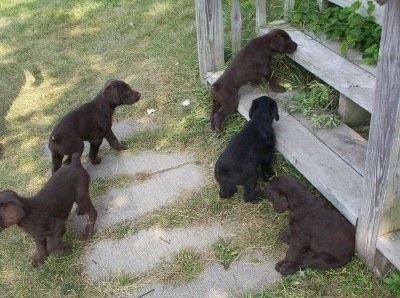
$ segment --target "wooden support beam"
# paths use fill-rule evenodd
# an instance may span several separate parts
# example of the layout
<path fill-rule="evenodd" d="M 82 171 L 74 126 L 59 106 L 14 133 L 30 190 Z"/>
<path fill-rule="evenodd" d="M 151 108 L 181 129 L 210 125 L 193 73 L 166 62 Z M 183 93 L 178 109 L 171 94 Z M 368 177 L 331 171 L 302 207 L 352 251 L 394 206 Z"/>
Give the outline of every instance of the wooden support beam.
<path fill-rule="evenodd" d="M 256 28 L 266 26 L 267 22 L 266 17 L 266 0 L 256 0 Z"/>
<path fill-rule="evenodd" d="M 224 64 L 224 50 L 223 29 L 222 6 L 222 0 L 195 0 L 196 19 L 197 37 L 198 60 L 201 80 L 205 83 L 207 72 L 216 70 Z"/>
<path fill-rule="evenodd" d="M 376 244 L 378 236 L 400 229 L 400 121 L 400 4 L 399 0 L 389 0 L 386 5 L 384 14 L 381 44 L 381 56 L 378 63 L 378 67 L 375 96 L 375 103 L 371 121 L 369 141 L 367 153 L 364 189 L 364 198 L 361 203 L 357 229 L 357 250 L 359 254 L 365 261 L 368 267 L 372 270 L 376 269 Z"/>
<path fill-rule="evenodd" d="M 232 0 L 231 21 L 232 46 L 232 56 L 236 54 L 241 48 L 241 36 L 242 22 L 240 9 L 239 0 Z"/>
<path fill-rule="evenodd" d="M 291 12 L 294 8 L 295 0 L 285 0 L 284 3 L 284 19 L 287 20 L 288 20 L 289 16 L 289 12 Z"/>

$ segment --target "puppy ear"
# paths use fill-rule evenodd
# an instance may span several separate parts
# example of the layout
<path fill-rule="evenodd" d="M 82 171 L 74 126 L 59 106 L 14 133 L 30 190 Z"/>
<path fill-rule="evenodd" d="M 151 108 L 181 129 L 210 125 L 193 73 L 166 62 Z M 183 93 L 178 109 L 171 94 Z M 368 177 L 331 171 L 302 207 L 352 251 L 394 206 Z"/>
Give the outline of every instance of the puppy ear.
<path fill-rule="evenodd" d="M 14 224 L 18 223 L 25 215 L 25 211 L 23 210 L 21 202 L 16 198 L 11 196 L 9 194 L 5 200 L 0 200 L 0 222 L 1 226 L 0 228 L 5 228 L 9 227 Z"/>
<path fill-rule="evenodd" d="M 119 105 L 120 103 L 119 93 L 118 90 L 117 86 L 113 85 L 109 85 L 104 88 L 103 93 L 104 97 L 113 105 Z"/>
<path fill-rule="evenodd" d="M 285 50 L 285 40 L 283 36 L 279 34 L 276 35 L 271 38 L 270 45 L 270 47 L 275 51 L 279 53 L 283 53 Z"/>
<path fill-rule="evenodd" d="M 279 121 L 278 107 L 276 102 L 274 100 L 271 104 L 270 110 L 271 116 L 271 117 L 277 121 Z"/>
<path fill-rule="evenodd" d="M 252 104 L 249 111 L 249 118 L 251 119 L 254 112 L 257 108 L 258 106 L 258 102 L 257 100 L 253 100 Z"/>

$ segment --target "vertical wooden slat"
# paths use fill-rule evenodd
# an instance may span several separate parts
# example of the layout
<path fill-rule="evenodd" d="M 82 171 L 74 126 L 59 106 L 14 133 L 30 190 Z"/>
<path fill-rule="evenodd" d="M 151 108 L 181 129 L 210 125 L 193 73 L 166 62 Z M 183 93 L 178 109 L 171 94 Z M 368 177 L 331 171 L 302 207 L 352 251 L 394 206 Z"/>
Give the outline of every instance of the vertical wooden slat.
<path fill-rule="evenodd" d="M 399 190 L 400 182 L 399 176 L 400 156 L 400 40 L 400 0 L 388 0 L 385 10 L 381 43 L 381 57 L 378 63 L 374 110 L 372 114 L 365 175 L 364 191 L 365 195 L 360 207 L 357 230 L 357 251 L 370 269 L 374 269 L 375 263 L 377 237 L 386 233 L 400 228 L 399 214 L 400 204 Z"/>
<path fill-rule="evenodd" d="M 256 27 L 261 27 L 266 26 L 267 21 L 266 18 L 266 0 L 256 0 Z"/>
<path fill-rule="evenodd" d="M 327 7 L 329 3 L 329 1 L 327 0 L 317 0 L 318 5 L 320 10 L 321 11 Z"/>
<path fill-rule="evenodd" d="M 240 9 L 239 0 L 232 0 L 231 21 L 232 46 L 232 55 L 235 55 L 241 48 L 241 34 L 242 22 Z"/>
<path fill-rule="evenodd" d="M 195 0 L 197 37 L 198 59 L 201 80 L 204 82 L 206 78 L 207 72 L 216 70 L 224 64 L 224 51 L 223 30 L 222 7 L 222 0 Z"/>
<path fill-rule="evenodd" d="M 284 3 L 284 19 L 287 20 L 288 20 L 289 14 L 289 12 L 293 10 L 294 8 L 295 0 L 285 0 Z"/>

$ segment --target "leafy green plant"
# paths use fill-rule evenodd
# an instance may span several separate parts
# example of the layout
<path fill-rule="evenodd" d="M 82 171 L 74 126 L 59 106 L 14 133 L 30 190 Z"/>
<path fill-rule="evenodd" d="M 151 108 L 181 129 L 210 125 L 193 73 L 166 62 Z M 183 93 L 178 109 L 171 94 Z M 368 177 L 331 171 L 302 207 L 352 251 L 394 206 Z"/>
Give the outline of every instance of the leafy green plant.
<path fill-rule="evenodd" d="M 384 279 L 384 281 L 388 286 L 391 291 L 397 296 L 395 297 L 400 297 L 400 273 L 398 272 L 393 272 L 389 277 Z"/>
<path fill-rule="evenodd" d="M 308 0 L 306 1 L 296 1 L 295 7 L 294 11 L 290 13 L 290 21 L 294 24 L 301 27 L 306 27 L 318 35 L 325 34 L 328 39 L 335 40 L 340 40 L 340 51 L 344 54 L 351 48 L 359 49 L 366 64 L 373 64 L 377 62 L 378 58 L 380 38 L 382 27 L 375 23 L 373 13 L 375 9 L 375 4 L 371 0 L 367 2 L 368 7 L 366 8 L 367 16 L 361 16 L 358 12 L 362 4 L 359 0 L 353 2 L 351 6 L 342 7 L 332 4 L 320 12 L 318 8 L 317 1 Z"/>
<path fill-rule="evenodd" d="M 336 92 L 332 88 L 317 81 L 311 81 L 306 87 L 303 92 L 301 92 L 294 96 L 294 102 L 288 107 L 289 113 L 299 112 L 306 116 L 310 116 L 314 127 L 319 128 L 335 127 L 340 123 L 336 111 L 338 106 L 338 102 Z"/>
<path fill-rule="evenodd" d="M 224 267 L 227 267 L 239 254 L 238 248 L 225 240 L 223 238 L 219 238 L 219 242 L 212 245 L 214 252 L 217 261 L 224 265 Z"/>

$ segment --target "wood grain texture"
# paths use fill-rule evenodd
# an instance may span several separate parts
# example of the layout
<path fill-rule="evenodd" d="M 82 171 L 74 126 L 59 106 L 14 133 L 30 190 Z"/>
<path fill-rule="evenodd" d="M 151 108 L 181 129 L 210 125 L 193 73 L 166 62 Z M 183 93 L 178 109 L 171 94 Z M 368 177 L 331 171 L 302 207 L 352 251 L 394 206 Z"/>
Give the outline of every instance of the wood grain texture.
<path fill-rule="evenodd" d="M 205 81 L 207 72 L 216 70 L 224 64 L 224 49 L 223 30 L 222 7 L 222 0 L 195 0 L 197 37 L 198 59 L 200 75 L 201 80 Z"/>
<path fill-rule="evenodd" d="M 367 154 L 366 171 L 364 189 L 365 197 L 361 208 L 357 231 L 357 246 L 361 256 L 365 259 L 368 266 L 373 269 L 374 265 L 377 237 L 396 230 L 400 228 L 400 206 L 399 187 L 400 119 L 400 37 L 400 2 L 396 0 L 387 2 L 385 13 L 381 43 L 381 58 L 378 64 L 377 85 L 375 106 L 371 121 L 369 143 Z"/>
<path fill-rule="evenodd" d="M 293 40 L 298 43 L 298 47 L 296 51 L 288 56 L 331 86 L 366 110 L 372 113 L 374 100 L 375 86 L 375 77 L 364 69 L 346 59 L 342 56 L 331 50 L 312 37 L 287 25 L 279 24 L 273 27 L 279 27 L 287 31 Z M 260 30 L 265 34 L 270 30 L 268 29 Z"/>
<path fill-rule="evenodd" d="M 265 0 L 256 0 L 256 27 L 265 26 L 266 24 L 266 20 L 267 16 L 266 9 L 267 1 Z"/>
<path fill-rule="evenodd" d="M 236 54 L 241 48 L 241 36 L 242 22 L 240 9 L 239 0 L 232 0 L 231 19 L 231 23 L 232 45 L 232 56 Z"/>

